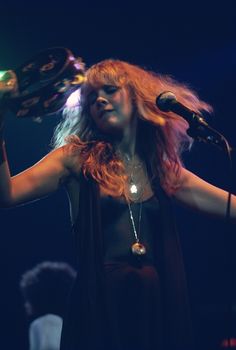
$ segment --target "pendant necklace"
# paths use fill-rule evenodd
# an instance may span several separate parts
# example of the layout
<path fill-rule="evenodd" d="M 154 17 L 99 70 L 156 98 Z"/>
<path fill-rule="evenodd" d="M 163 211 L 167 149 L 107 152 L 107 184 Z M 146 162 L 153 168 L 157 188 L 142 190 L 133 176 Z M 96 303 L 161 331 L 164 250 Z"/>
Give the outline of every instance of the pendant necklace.
<path fill-rule="evenodd" d="M 128 200 L 127 204 L 128 203 L 129 212 L 132 225 L 135 238 L 136 242 L 132 244 L 131 249 L 133 255 L 138 256 L 142 256 L 146 254 L 146 248 L 139 240 L 140 232 L 140 228 L 142 212 L 142 202 L 140 202 L 139 212 L 138 225 L 138 234 L 137 232 L 134 220 L 133 214 L 131 208 L 130 202 Z"/>
<path fill-rule="evenodd" d="M 146 168 L 143 163 L 143 162 L 139 160 L 134 163 L 134 160 L 129 160 L 131 159 L 126 158 L 126 169 L 128 177 L 126 185 L 126 192 L 129 198 L 132 202 L 136 202 L 140 201 L 143 196 L 145 188 L 147 184 Z"/>

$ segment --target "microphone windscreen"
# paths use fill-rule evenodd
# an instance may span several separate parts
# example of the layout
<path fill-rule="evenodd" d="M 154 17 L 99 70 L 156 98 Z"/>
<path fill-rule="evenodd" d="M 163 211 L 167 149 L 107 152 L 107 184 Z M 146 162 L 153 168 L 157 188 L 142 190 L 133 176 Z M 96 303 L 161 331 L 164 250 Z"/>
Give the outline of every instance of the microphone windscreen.
<path fill-rule="evenodd" d="M 162 92 L 156 99 L 156 104 L 158 108 L 162 111 L 167 112 L 171 110 L 171 106 L 172 104 L 177 102 L 177 100 L 175 96 L 172 92 L 168 91 L 164 91 L 166 92 Z"/>

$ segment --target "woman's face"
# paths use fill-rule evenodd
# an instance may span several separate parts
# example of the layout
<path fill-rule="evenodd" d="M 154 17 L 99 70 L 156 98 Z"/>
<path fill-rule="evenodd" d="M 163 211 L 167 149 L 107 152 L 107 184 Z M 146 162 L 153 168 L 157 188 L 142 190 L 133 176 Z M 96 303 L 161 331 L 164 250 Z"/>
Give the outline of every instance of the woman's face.
<path fill-rule="evenodd" d="M 87 98 L 90 114 L 99 130 L 106 133 L 114 134 L 118 134 L 124 132 L 125 128 L 129 126 L 131 122 L 133 114 L 133 107 L 129 92 L 127 88 L 114 86 L 115 85 L 104 85 L 100 87 L 95 89 L 94 89 L 88 94 Z"/>

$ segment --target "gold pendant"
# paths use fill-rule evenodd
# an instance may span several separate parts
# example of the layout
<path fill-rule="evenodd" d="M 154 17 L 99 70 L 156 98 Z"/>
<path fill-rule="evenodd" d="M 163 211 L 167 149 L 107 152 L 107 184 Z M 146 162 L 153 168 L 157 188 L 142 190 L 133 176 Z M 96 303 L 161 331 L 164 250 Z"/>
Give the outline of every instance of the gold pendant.
<path fill-rule="evenodd" d="M 146 254 L 146 249 L 144 245 L 138 242 L 134 243 L 131 247 L 132 253 L 137 256 L 142 256 Z"/>

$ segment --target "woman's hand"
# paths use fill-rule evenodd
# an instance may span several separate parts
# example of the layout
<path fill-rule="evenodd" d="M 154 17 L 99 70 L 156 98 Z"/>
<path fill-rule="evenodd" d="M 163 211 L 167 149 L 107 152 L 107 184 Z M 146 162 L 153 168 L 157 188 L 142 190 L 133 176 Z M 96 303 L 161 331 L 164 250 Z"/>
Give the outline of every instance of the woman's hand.
<path fill-rule="evenodd" d="M 16 94 L 18 89 L 17 82 L 17 78 L 15 73 L 13 70 L 10 70 L 6 71 L 2 74 L 0 74 L 0 98 L 6 94 Z"/>
<path fill-rule="evenodd" d="M 4 116 L 8 107 L 7 106 L 7 99 L 12 96 L 16 96 L 18 94 L 18 90 L 17 79 L 16 75 L 13 70 L 8 70 L 10 71 L 6 71 L 3 75 L 0 75 L 0 138 L 4 137 L 3 136 L 4 120 Z"/>

